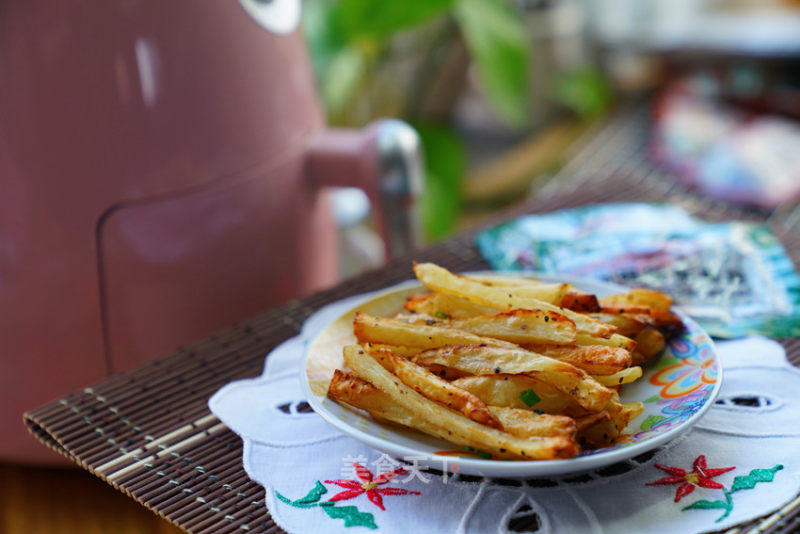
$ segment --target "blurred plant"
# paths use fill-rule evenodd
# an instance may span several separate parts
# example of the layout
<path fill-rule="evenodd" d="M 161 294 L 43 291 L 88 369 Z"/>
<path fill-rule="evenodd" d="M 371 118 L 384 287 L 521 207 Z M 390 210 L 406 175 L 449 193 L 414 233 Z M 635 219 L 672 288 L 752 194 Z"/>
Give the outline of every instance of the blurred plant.
<path fill-rule="evenodd" d="M 422 206 L 423 227 L 428 240 L 441 239 L 453 230 L 459 212 L 461 180 L 466 166 L 465 146 L 449 125 L 449 115 L 463 81 L 463 69 L 447 69 L 443 58 L 448 47 L 460 47 L 468 52 L 489 103 L 498 116 L 512 127 L 519 127 L 526 123 L 529 74 L 529 43 L 522 17 L 510 0 L 311 0 L 304 3 L 304 24 L 322 99 L 332 125 L 358 126 L 379 116 L 395 116 L 411 122 L 420 132 L 426 156 L 427 184 Z M 454 78 L 449 85 L 440 78 L 449 74 Z M 436 91 L 440 105 L 430 105 Z"/>
<path fill-rule="evenodd" d="M 584 119 L 593 119 L 607 110 L 611 103 L 613 97 L 611 87 L 602 72 L 595 68 L 587 66 L 561 75 L 556 79 L 554 96 L 557 102 Z"/>

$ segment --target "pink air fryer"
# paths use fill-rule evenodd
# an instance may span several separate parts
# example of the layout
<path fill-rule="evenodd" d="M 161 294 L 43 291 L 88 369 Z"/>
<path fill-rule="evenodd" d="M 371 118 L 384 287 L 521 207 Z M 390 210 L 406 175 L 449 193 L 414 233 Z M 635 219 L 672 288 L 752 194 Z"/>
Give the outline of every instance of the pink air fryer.
<path fill-rule="evenodd" d="M 407 207 L 421 180 L 416 133 L 399 121 L 383 121 L 359 131 L 326 130 L 301 32 L 298 0 L 199 1 L 195 0 L 66 0 L 43 3 L 9 0 L 0 9 L 0 341 L 0 378 L 0 459 L 30 462 L 56 462 L 58 458 L 27 435 L 21 420 L 22 412 L 113 373 L 132 368 L 286 300 L 336 281 L 335 231 L 327 209 L 325 186 L 361 186 L 379 209 L 379 221 L 395 253 L 408 247 L 415 234 Z"/>

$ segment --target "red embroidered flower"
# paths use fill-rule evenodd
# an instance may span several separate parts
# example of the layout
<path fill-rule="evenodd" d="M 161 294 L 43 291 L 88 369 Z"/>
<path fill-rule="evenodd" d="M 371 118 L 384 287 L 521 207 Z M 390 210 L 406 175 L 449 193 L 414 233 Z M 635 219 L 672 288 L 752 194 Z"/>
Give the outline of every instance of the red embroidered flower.
<path fill-rule="evenodd" d="M 678 502 L 683 497 L 693 492 L 696 486 L 707 488 L 720 489 L 724 489 L 723 485 L 710 479 L 732 470 L 736 467 L 714 468 L 707 468 L 706 459 L 704 455 L 700 455 L 694 460 L 692 471 L 687 473 L 684 469 L 656 464 L 654 466 L 666 472 L 671 476 L 664 477 L 655 481 L 646 483 L 646 485 L 664 485 L 681 484 L 677 489 L 674 502 Z"/>
<path fill-rule="evenodd" d="M 406 470 L 402 467 L 392 471 L 382 473 L 373 479 L 373 474 L 365 467 L 358 463 L 353 463 L 359 481 L 343 479 L 337 480 L 325 480 L 326 483 L 334 484 L 347 489 L 333 496 L 329 501 L 337 501 L 351 499 L 365 493 L 370 501 L 381 509 L 385 511 L 383 504 L 382 495 L 404 495 L 408 494 L 419 495 L 419 492 L 392 487 L 378 488 L 379 485 L 385 484 L 392 480 L 396 475 L 401 475 L 406 474 Z"/>

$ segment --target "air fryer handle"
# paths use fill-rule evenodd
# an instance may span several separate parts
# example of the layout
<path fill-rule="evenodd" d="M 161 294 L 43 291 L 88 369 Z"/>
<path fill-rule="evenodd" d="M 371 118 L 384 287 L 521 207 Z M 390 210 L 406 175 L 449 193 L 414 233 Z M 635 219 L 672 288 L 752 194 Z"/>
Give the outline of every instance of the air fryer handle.
<path fill-rule="evenodd" d="M 423 185 L 423 167 L 419 136 L 416 131 L 403 121 L 392 119 L 384 119 L 372 123 L 362 130 L 350 129 L 325 129 L 315 137 L 308 152 L 307 163 L 307 176 L 318 186 L 357 187 L 365 191 L 371 202 L 378 230 L 384 240 L 388 258 L 397 257 L 420 245 L 419 219 L 417 215 L 418 201 Z"/>

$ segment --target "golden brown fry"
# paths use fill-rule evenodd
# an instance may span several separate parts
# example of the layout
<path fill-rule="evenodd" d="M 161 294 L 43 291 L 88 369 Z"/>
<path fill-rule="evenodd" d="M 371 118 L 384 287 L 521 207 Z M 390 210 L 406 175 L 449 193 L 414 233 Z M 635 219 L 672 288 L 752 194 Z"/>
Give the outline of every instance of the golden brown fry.
<path fill-rule="evenodd" d="M 533 345 L 525 344 L 524 349 L 562 361 L 568 362 L 592 375 L 610 375 L 631 366 L 632 360 L 630 353 L 624 349 L 602 345 L 594 345 L 582 346 L 572 345 L 568 346 L 547 344 L 537 344 Z"/>
<path fill-rule="evenodd" d="M 572 320 L 559 313 L 539 310 L 522 310 L 518 309 L 492 315 L 475 317 L 464 319 L 456 319 L 449 321 L 450 326 L 479 335 L 508 341 L 516 343 L 546 343 L 565 344 L 574 342 L 576 338 L 576 325 Z"/>
<path fill-rule="evenodd" d="M 422 351 L 424 349 L 417 347 L 411 347 L 373 343 L 365 343 L 365 345 L 370 351 L 374 350 L 385 349 L 389 350 L 394 353 L 407 358 L 412 357 Z"/>
<path fill-rule="evenodd" d="M 608 404 L 607 409 L 619 432 L 623 432 L 632 419 L 639 415 L 643 411 L 644 407 L 642 402 L 622 403 L 617 392 Z"/>
<path fill-rule="evenodd" d="M 635 305 L 622 305 L 615 307 L 601 307 L 602 314 L 608 314 L 615 315 L 619 317 L 627 317 L 634 318 L 645 325 L 656 326 L 654 327 L 661 329 L 675 330 L 683 328 L 683 323 L 679 316 L 669 311 Z M 634 337 L 642 329 L 624 331 L 624 324 L 620 324 L 612 320 L 603 320 L 605 319 L 594 314 L 592 316 L 600 320 L 609 324 L 613 324 L 619 328 L 618 333 Z"/>
<path fill-rule="evenodd" d="M 399 378 L 405 384 L 426 397 L 461 413 L 479 423 L 502 430 L 502 426 L 499 420 L 489 410 L 485 403 L 474 395 L 437 376 L 427 369 L 397 355 L 386 349 L 377 349 L 365 347 L 369 354 L 385 368 Z"/>
<path fill-rule="evenodd" d="M 683 330 L 683 322 L 678 315 L 669 311 L 665 311 L 656 309 L 650 309 L 650 315 L 654 321 L 654 326 L 659 329 L 671 330 Z"/>
<path fill-rule="evenodd" d="M 491 314 L 496 313 L 501 310 L 487 306 L 476 304 L 468 300 L 454 295 L 439 292 L 428 295 L 414 295 L 408 299 L 404 305 L 404 308 L 410 311 L 431 316 L 438 319 L 458 319 Z"/>
<path fill-rule="evenodd" d="M 618 386 L 630 383 L 636 380 L 642 376 L 642 372 L 641 367 L 635 366 L 636 367 L 631 367 L 610 375 L 598 376 L 600 375 L 593 376 L 593 378 L 602 384 L 609 387 L 614 386 Z"/>
<path fill-rule="evenodd" d="M 336 369 L 328 387 L 327 396 L 336 402 L 346 404 L 367 411 L 376 419 L 388 421 L 399 425 L 411 427 L 412 420 L 409 413 L 401 406 L 396 404 L 380 390 L 372 384 L 349 372 Z"/>
<path fill-rule="evenodd" d="M 620 432 L 614 422 L 607 410 L 598 413 L 585 416 L 576 420 L 577 432 L 577 439 L 581 444 L 590 448 L 600 448 L 612 445 L 615 439 L 619 436 Z"/>
<path fill-rule="evenodd" d="M 577 443 L 565 436 L 520 438 L 478 423 L 425 397 L 403 383 L 385 369 L 362 348 L 358 346 L 346 346 L 344 350 L 345 363 L 351 368 L 354 374 L 370 383 L 380 390 L 395 404 L 403 408 L 407 412 L 406 417 L 393 421 L 446 440 L 458 445 L 469 446 L 486 451 L 498 458 L 531 460 L 560 459 L 572 457 L 578 452 Z M 382 412 L 381 417 L 389 418 Z"/>
<path fill-rule="evenodd" d="M 633 338 L 644 328 L 655 323 L 654 319 L 647 314 L 615 313 L 601 312 L 589 314 L 590 316 L 607 324 L 613 325 L 617 327 L 617 334 L 628 337 Z"/>
<path fill-rule="evenodd" d="M 519 276 L 501 275 L 461 275 L 468 280 L 478 282 L 487 287 L 504 288 L 514 288 L 516 293 L 521 297 L 528 297 L 537 299 L 551 304 L 558 305 L 570 289 L 570 285 L 565 283 L 558 283 L 544 282 Z"/>
<path fill-rule="evenodd" d="M 497 375 L 469 376 L 455 380 L 453 384 L 474 394 L 488 405 L 530 410 L 544 413 L 564 415 L 572 417 L 581 417 L 589 413 L 583 408 L 571 397 L 552 387 L 526 375 L 517 375 L 499 374 Z"/>
<path fill-rule="evenodd" d="M 560 314 L 553 312 L 546 312 L 539 310 L 511 310 L 490 315 L 478 316 L 463 319 L 441 320 L 428 315 L 416 314 L 403 315 L 395 318 L 413 324 L 422 324 L 447 328 L 452 328 L 484 337 L 508 341 L 515 343 L 541 343 L 568 344 L 574 342 L 576 338 L 576 330 L 575 325 L 571 320 Z"/>
<path fill-rule="evenodd" d="M 354 333 L 359 342 L 412 347 L 427 349 L 449 345 L 468 344 L 483 344 L 513 348 L 518 347 L 508 342 L 484 337 L 450 328 L 446 328 L 438 326 L 414 325 L 394 319 L 380 318 L 357 312 L 354 317 Z"/>
<path fill-rule="evenodd" d="M 425 366 L 432 364 L 443 365 L 476 375 L 495 374 L 527 374 L 555 388 L 572 397 L 583 407 L 591 411 L 601 411 L 614 394 L 580 369 L 568 363 L 520 349 L 474 345 L 461 345 L 424 351 L 414 357 L 414 361 Z"/>
<path fill-rule="evenodd" d="M 650 308 L 668 312 L 673 303 L 672 298 L 666 294 L 656 291 L 645 289 L 637 288 L 631 290 L 625 294 L 613 295 L 599 299 L 601 306 L 613 308 L 628 305 L 628 306 Z"/>
<path fill-rule="evenodd" d="M 494 406 L 489 406 L 490 411 L 501 421 L 504 430 L 508 433 L 520 437 L 529 437 L 564 436 L 574 440 L 576 434 L 576 425 L 573 419 L 565 416 L 535 413 L 529 410 Z"/>
<path fill-rule="evenodd" d="M 581 313 L 592 313 L 601 311 L 596 295 L 572 288 L 565 294 L 560 303 L 560 306 Z"/>
<path fill-rule="evenodd" d="M 658 355 L 666 346 L 666 341 L 663 334 L 659 331 L 649 327 L 642 330 L 636 337 L 636 352 L 646 361 L 651 359 Z"/>
<path fill-rule="evenodd" d="M 608 338 L 604 338 L 585 334 L 579 332 L 577 335 L 576 344 L 582 346 L 601 345 L 620 348 L 625 350 L 631 353 L 636 347 L 636 342 L 629 338 L 619 334 L 614 334 Z"/>
<path fill-rule="evenodd" d="M 479 304 L 505 310 L 524 309 L 549 311 L 559 313 L 568 317 L 575 323 L 578 331 L 597 336 L 608 337 L 615 332 L 616 328 L 610 325 L 606 325 L 587 316 L 537 299 L 517 294 L 516 288 L 507 288 L 489 287 L 475 281 L 454 274 L 439 266 L 428 263 L 414 264 L 414 270 L 417 277 L 423 284 L 433 290 L 457 295 Z"/>

